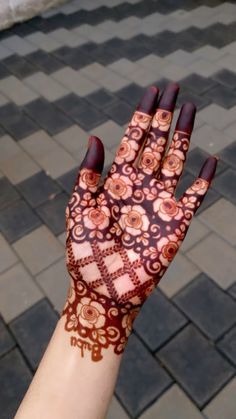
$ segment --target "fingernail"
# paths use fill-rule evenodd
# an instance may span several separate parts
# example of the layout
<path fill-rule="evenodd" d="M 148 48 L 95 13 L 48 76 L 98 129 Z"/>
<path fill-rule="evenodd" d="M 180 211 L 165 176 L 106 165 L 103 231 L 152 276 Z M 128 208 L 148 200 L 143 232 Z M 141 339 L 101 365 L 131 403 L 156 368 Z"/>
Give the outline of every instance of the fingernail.
<path fill-rule="evenodd" d="M 217 159 L 216 157 L 212 156 L 210 156 L 205 162 L 201 170 L 200 169 L 199 177 L 209 182 L 213 179 L 216 169 L 218 160 Z"/>
<path fill-rule="evenodd" d="M 158 87 L 152 86 L 145 91 L 144 95 L 141 100 L 136 109 L 138 111 L 146 113 L 151 115 L 154 111 L 159 91 Z"/>
<path fill-rule="evenodd" d="M 179 85 L 176 83 L 171 83 L 167 85 L 162 94 L 159 100 L 157 107 L 161 109 L 167 110 L 173 112 L 176 102 L 178 95 L 179 89 Z"/>
<path fill-rule="evenodd" d="M 193 129 L 196 112 L 196 105 L 190 102 L 189 103 L 185 103 L 181 108 L 178 119 L 176 125 L 176 131 L 181 131 L 186 132 L 190 135 Z"/>

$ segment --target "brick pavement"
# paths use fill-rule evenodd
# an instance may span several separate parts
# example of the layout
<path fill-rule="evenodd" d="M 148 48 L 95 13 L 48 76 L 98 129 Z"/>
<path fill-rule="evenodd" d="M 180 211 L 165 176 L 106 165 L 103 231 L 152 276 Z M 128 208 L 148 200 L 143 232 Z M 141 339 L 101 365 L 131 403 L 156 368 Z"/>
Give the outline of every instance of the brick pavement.
<path fill-rule="evenodd" d="M 236 3 L 218 0 L 160 1 L 148 0 L 76 0 L 0 33 L 0 239 L 1 246 L 0 279 L 0 419 L 11 419 L 29 383 L 52 332 L 65 297 L 68 277 L 64 262 L 64 210 L 78 166 L 85 154 L 89 133 L 100 135 L 106 147 L 105 171 L 109 166 L 128 120 L 145 87 L 153 83 L 163 88 L 169 80 L 179 81 L 181 88 L 178 105 L 187 100 L 194 101 L 198 107 L 197 119 L 184 175 L 179 186 L 178 195 L 190 184 L 208 153 L 216 153 L 221 159 L 212 187 L 193 223 L 180 252 L 171 266 L 157 291 L 149 298 L 135 324 L 135 329 L 125 353 L 115 393 L 107 419 L 125 419 L 130 418 L 159 419 L 235 419 L 236 315 L 236 191 Z"/>

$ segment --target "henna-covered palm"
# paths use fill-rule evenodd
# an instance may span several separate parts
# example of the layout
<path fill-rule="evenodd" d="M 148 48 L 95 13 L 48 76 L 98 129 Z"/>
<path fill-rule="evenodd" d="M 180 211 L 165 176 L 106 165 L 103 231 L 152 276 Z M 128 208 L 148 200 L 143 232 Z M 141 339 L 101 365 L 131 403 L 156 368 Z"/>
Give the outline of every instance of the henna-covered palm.
<path fill-rule="evenodd" d="M 113 345 L 115 353 L 122 352 L 132 327 L 132 323 L 143 302 L 160 280 L 179 248 L 185 236 L 194 213 L 200 205 L 206 193 L 216 168 L 216 158 L 210 157 L 204 165 L 197 179 L 177 202 L 174 196 L 176 185 L 182 173 L 195 116 L 195 106 L 190 103 L 183 105 L 176 126 L 172 141 L 166 153 L 166 147 L 174 108 L 178 92 L 178 85 L 172 84 L 165 89 L 158 103 L 158 89 L 154 87 L 148 89 L 134 114 L 122 140 L 111 169 L 102 185 L 98 186 L 103 166 L 104 150 L 101 141 L 96 137 L 91 137 L 88 151 L 83 163 L 71 198 L 66 211 L 67 231 L 67 266 L 72 279 L 72 283 L 67 304 L 63 313 L 66 317 L 65 330 L 76 332 L 78 336 L 72 338 L 71 343 L 80 347 L 82 354 L 85 348 L 92 350 L 92 360 L 101 360 L 101 348 Z"/>

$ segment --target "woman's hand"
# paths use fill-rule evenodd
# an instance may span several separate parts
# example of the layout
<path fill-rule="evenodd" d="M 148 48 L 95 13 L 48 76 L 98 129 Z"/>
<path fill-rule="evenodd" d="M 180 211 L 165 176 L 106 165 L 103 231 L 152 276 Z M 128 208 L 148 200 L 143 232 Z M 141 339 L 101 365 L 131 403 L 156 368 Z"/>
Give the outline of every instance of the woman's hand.
<path fill-rule="evenodd" d="M 128 337 L 132 329 L 132 324 L 142 304 L 158 283 L 177 252 L 185 236 L 193 216 L 205 196 L 215 172 L 217 160 L 213 156 L 207 159 L 197 179 L 177 202 L 174 196 L 176 186 L 183 170 L 195 116 L 195 106 L 189 103 L 182 106 L 170 147 L 166 149 L 173 112 L 179 88 L 175 83 L 166 88 L 158 102 L 158 89 L 154 87 L 148 89 L 133 116 L 122 140 L 111 169 L 102 185 L 98 186 L 104 162 L 104 148 L 98 137 L 91 137 L 87 154 L 82 164 L 75 187 L 66 211 L 67 237 L 67 266 L 72 280 L 68 298 L 63 314 L 65 318 L 65 329 L 70 332 L 70 344 L 79 348 L 83 357 L 85 351 L 90 350 L 92 361 L 99 361 L 103 357 L 102 350 L 111 346 L 118 355 L 123 351 Z"/>

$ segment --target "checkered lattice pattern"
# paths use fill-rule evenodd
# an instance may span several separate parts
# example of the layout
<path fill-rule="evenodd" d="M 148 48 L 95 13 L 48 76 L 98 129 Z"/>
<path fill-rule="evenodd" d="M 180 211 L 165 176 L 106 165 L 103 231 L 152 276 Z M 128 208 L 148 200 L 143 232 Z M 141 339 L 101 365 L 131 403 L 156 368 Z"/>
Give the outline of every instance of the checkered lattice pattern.
<path fill-rule="evenodd" d="M 118 244 L 113 241 L 112 242 L 103 244 L 95 241 L 92 244 L 88 243 L 81 244 L 79 247 L 75 244 L 69 244 L 69 250 L 70 254 L 79 255 L 72 261 L 72 265 L 78 270 L 82 278 L 89 278 L 89 284 L 92 289 L 96 289 L 100 293 L 106 295 L 122 303 L 129 301 L 135 304 L 139 304 L 144 298 L 146 288 L 154 285 L 152 278 L 148 276 L 143 267 L 138 254 L 131 249 L 127 251 Z M 82 252 L 83 258 L 78 257 Z"/>

